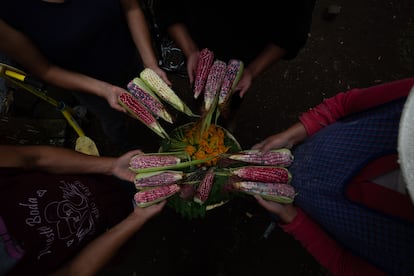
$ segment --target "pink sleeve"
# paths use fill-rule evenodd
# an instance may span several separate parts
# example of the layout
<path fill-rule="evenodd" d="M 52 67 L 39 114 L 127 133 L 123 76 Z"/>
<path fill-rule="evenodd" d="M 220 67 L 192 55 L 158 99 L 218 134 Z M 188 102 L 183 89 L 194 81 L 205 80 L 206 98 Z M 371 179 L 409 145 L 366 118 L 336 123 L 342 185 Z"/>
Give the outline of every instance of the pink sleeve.
<path fill-rule="evenodd" d="M 368 109 L 369 108 L 403 97 L 407 96 L 414 84 L 414 78 L 409 78 L 361 89 L 353 89 L 349 91 L 340 93 L 330 98 L 326 99 L 320 104 L 306 112 L 302 114 L 299 118 L 306 130 L 309 136 L 311 136 L 322 128 L 337 121 L 339 119 L 347 115 Z"/>
<path fill-rule="evenodd" d="M 303 245 L 314 258 L 334 275 L 386 275 L 385 273 L 379 270 L 372 265 L 360 258 L 353 255 L 340 246 L 339 244 L 330 237 L 299 208 L 297 208 L 298 213 L 294 220 L 290 224 L 280 225 L 284 231 L 290 234 Z"/>

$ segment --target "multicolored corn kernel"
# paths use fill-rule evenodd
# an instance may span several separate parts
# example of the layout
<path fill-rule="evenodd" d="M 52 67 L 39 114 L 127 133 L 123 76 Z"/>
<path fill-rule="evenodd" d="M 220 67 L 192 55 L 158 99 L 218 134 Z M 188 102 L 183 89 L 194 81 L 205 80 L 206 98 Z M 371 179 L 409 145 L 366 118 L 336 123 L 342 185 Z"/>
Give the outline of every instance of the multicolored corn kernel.
<path fill-rule="evenodd" d="M 196 74 L 194 82 L 194 98 L 197 99 L 202 92 L 203 92 L 207 78 L 208 75 L 211 67 L 214 61 L 214 53 L 210 50 L 207 48 L 205 48 L 200 51 L 198 61 L 197 63 Z"/>
<path fill-rule="evenodd" d="M 162 167 L 179 164 L 181 161 L 181 159 L 173 155 L 167 155 L 145 154 L 138 154 L 133 156 L 130 160 L 129 165 L 131 169 L 141 169 L 145 168 Z"/>
<path fill-rule="evenodd" d="M 173 123 L 172 117 L 166 109 L 164 105 L 152 90 L 146 85 L 144 81 L 137 77 L 128 83 L 127 87 L 128 91 L 142 103 L 147 109 L 151 111 L 153 115 L 161 118 L 169 123 Z"/>
<path fill-rule="evenodd" d="M 176 184 L 169 184 L 171 185 L 158 186 L 158 187 L 142 190 L 137 192 L 134 196 L 135 203 L 140 207 L 146 207 L 154 204 L 164 200 L 170 197 L 180 191 L 180 187 Z"/>
<path fill-rule="evenodd" d="M 134 96 L 127 92 L 122 92 L 118 99 L 119 104 L 127 110 L 129 114 L 140 121 L 152 130 L 158 135 L 163 138 L 168 138 L 169 136 L 149 110 L 134 97 Z"/>
<path fill-rule="evenodd" d="M 263 153 L 258 150 L 248 150 L 242 151 L 238 153 L 232 154 L 228 157 L 230 159 L 258 165 L 268 165 L 286 167 L 290 166 L 292 163 L 294 158 L 290 150 L 286 148 L 271 150 L 265 153 Z"/>
<path fill-rule="evenodd" d="M 204 92 L 204 110 L 208 111 L 211 107 L 220 90 L 221 85 L 224 78 L 227 66 L 227 64 L 223 61 L 219 60 L 215 60 L 212 65 L 209 72 L 206 82 Z"/>
<path fill-rule="evenodd" d="M 215 174 L 214 172 L 215 168 L 214 167 L 210 167 L 207 171 L 205 175 L 202 180 L 198 186 L 195 194 L 193 200 L 201 205 L 202 204 L 207 200 L 211 191 L 214 181 Z"/>
<path fill-rule="evenodd" d="M 272 183 L 257 182 L 247 181 L 242 181 L 240 182 L 234 182 L 233 185 L 236 191 L 242 192 L 253 195 L 258 195 L 264 198 L 264 199 L 281 203 L 292 203 L 296 195 L 294 188 L 290 184 Z"/>
<path fill-rule="evenodd" d="M 234 168 L 230 169 L 231 175 L 235 175 L 247 181 L 253 181 L 271 183 L 282 183 L 286 184 L 290 182 L 292 177 L 289 171 L 285 167 L 273 166 L 244 166 L 242 167 Z"/>
<path fill-rule="evenodd" d="M 177 171 L 166 170 L 162 171 L 142 173 L 138 173 L 135 178 L 134 181 L 135 187 L 138 189 L 143 189 L 145 188 L 158 186 L 167 185 L 175 183 L 183 178 L 183 174 L 185 174 L 181 171 Z"/>
<path fill-rule="evenodd" d="M 232 93 L 240 79 L 243 73 L 244 67 L 244 63 L 240 60 L 232 59 L 228 62 L 227 66 L 226 71 L 220 90 L 218 103 L 220 107 L 224 107 L 228 102 Z"/>

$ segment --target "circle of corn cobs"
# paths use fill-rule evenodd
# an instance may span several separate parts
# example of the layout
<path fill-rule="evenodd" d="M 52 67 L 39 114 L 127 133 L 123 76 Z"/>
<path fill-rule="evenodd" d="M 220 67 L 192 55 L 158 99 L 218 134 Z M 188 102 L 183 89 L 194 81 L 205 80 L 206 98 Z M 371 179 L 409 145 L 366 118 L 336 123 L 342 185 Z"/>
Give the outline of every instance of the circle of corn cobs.
<path fill-rule="evenodd" d="M 288 169 L 294 158 L 289 149 L 273 150 L 263 154 L 255 150 L 242 150 L 236 139 L 225 129 L 224 143 L 228 149 L 226 153 L 214 158 L 220 160 L 212 166 L 207 166 L 211 158 L 199 160 L 193 159 L 183 150 L 177 150 L 172 141 L 184 143 L 183 134 L 189 127 L 199 126 L 201 134 L 209 128 L 214 112 L 218 118 L 220 111 L 225 109 L 232 93 L 243 72 L 243 62 L 236 60 L 231 60 L 227 63 L 220 60 L 214 59 L 214 53 L 207 48 L 200 51 L 193 90 L 195 100 L 203 93 L 204 100 L 201 116 L 194 114 L 190 109 L 164 81 L 152 69 L 146 68 L 127 85 L 128 93 L 124 93 L 118 98 L 119 102 L 128 112 L 132 116 L 138 119 L 162 138 L 160 152 L 142 154 L 132 157 L 130 161 L 130 169 L 137 173 L 134 182 L 137 191 L 134 198 L 136 204 L 141 207 L 146 207 L 164 200 L 168 199 L 168 204 L 184 217 L 190 218 L 203 217 L 208 210 L 225 203 L 240 194 L 259 195 L 266 199 L 282 203 L 292 203 L 296 194 L 290 183 L 292 177 Z M 168 104 L 176 110 L 194 118 L 200 118 L 198 122 L 194 122 L 180 126 L 167 134 L 157 119 L 162 118 L 164 122 L 173 123 L 173 118 L 163 103 Z M 183 148 L 188 145 L 184 144 L 179 149 Z"/>

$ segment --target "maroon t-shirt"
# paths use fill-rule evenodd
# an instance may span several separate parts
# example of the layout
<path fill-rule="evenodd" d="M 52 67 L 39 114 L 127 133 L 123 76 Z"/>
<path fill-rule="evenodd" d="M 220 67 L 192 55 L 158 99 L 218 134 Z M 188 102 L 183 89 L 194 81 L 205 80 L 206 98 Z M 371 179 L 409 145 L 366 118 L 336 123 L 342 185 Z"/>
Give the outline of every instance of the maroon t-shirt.
<path fill-rule="evenodd" d="M 40 172 L 0 168 L 0 246 L 2 242 L 5 248 L 1 254 L 4 264 L 16 262 L 9 274 L 16 274 L 28 273 L 43 274 L 50 272 L 61 266 L 78 252 L 80 248 L 95 238 L 101 233 L 127 216 L 132 210 L 132 195 L 123 185 L 127 185 L 113 177 L 96 175 L 57 175 Z"/>

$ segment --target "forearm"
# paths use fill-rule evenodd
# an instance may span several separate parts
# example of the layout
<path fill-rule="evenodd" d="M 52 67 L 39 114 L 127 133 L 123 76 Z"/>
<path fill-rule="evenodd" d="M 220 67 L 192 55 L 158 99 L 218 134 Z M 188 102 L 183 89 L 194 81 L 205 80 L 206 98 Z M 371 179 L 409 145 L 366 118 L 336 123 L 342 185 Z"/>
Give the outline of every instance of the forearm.
<path fill-rule="evenodd" d="M 286 52 L 285 50 L 273 44 L 269 44 L 247 67 L 246 69 L 249 70 L 252 75 L 253 78 L 256 78 L 258 76 L 273 64 L 282 59 Z"/>
<path fill-rule="evenodd" d="M 168 28 L 168 32 L 171 37 L 175 42 L 180 49 L 182 50 L 186 58 L 188 58 L 193 53 L 199 50 L 198 47 L 189 34 L 185 25 L 181 23 L 177 23 L 172 25 Z"/>
<path fill-rule="evenodd" d="M 62 269 L 56 272 L 55 275 L 95 275 L 117 252 L 122 245 L 126 242 L 141 228 L 145 221 L 142 217 L 138 217 L 133 213 L 128 216 L 128 217 L 93 241 L 86 247 L 66 266 Z"/>
<path fill-rule="evenodd" d="M 158 60 L 152 45 L 152 39 L 150 31 L 146 20 L 145 15 L 135 0 L 122 0 L 123 7 L 131 35 L 138 50 L 141 58 L 145 67 L 154 68 L 158 67 Z"/>
<path fill-rule="evenodd" d="M 2 157 L 0 160 L 0 167 L 15 167 L 29 169 L 37 169 L 57 174 L 62 173 L 72 173 L 85 174 L 89 173 L 94 174 L 102 174 L 111 175 L 116 158 L 108 157 L 99 157 L 87 155 L 71 150 L 64 148 L 45 146 L 0 146 L 0 152 Z"/>
<path fill-rule="evenodd" d="M 339 119 L 351 114 L 365 110 L 408 95 L 411 88 L 414 84 L 414 78 L 409 78 L 400 80 L 375 86 L 359 89 L 353 89 L 349 91 L 340 93 L 330 98 L 326 99 L 321 103 L 315 107 L 304 113 L 300 116 L 300 120 L 305 126 L 309 135 L 312 135 L 322 128 L 337 121 Z"/>
<path fill-rule="evenodd" d="M 2 42 L 0 45 L 0 50 L 19 64 L 25 68 L 22 68 L 32 75 L 47 83 L 73 91 L 80 91 L 103 96 L 102 94 L 108 84 L 106 83 L 81 74 L 69 71 L 49 63 L 49 62 L 29 39 L 20 32 L 12 28 L 4 22 L 0 20 L 0 39 Z"/>

